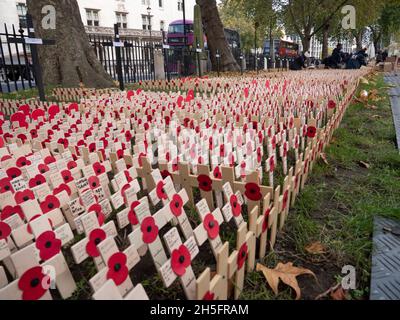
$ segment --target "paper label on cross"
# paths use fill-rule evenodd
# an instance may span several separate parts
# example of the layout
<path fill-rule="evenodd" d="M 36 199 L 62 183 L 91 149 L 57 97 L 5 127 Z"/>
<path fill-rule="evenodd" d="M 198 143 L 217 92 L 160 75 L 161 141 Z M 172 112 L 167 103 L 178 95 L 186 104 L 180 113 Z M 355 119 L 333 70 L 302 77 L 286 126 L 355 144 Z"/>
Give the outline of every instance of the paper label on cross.
<path fill-rule="evenodd" d="M 167 220 L 171 220 L 172 216 L 176 217 L 181 230 L 183 232 L 185 239 L 189 239 L 193 234 L 193 230 L 189 220 L 183 207 L 189 202 L 189 198 L 185 189 L 182 189 L 178 194 L 174 194 L 170 199 L 170 203 L 168 204 L 169 208 L 169 212 L 167 216 Z"/>

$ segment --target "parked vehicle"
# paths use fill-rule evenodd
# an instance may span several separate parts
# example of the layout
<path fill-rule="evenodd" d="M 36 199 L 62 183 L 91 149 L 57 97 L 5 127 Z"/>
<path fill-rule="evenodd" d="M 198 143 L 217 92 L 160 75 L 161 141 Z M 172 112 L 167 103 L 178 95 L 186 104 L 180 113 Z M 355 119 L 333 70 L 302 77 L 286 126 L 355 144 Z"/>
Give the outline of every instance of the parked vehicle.
<path fill-rule="evenodd" d="M 295 43 L 279 39 L 274 39 L 273 42 L 274 40 L 275 57 L 284 58 L 294 58 L 298 56 L 299 52 L 299 45 Z M 270 41 L 266 40 L 264 44 L 264 48 L 263 53 L 265 57 L 271 56 L 270 55 Z"/>

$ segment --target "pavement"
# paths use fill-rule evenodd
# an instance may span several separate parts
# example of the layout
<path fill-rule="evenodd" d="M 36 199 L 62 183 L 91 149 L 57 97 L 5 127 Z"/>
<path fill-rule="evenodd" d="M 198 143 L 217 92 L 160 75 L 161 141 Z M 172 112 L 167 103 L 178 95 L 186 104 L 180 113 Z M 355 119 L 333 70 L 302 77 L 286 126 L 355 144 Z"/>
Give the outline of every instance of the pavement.
<path fill-rule="evenodd" d="M 400 153 L 400 73 L 398 72 L 396 73 L 389 73 L 385 75 L 385 80 L 389 85 L 394 86 L 394 87 L 389 90 L 390 99 L 391 103 L 393 118 L 397 139 L 397 147 Z"/>

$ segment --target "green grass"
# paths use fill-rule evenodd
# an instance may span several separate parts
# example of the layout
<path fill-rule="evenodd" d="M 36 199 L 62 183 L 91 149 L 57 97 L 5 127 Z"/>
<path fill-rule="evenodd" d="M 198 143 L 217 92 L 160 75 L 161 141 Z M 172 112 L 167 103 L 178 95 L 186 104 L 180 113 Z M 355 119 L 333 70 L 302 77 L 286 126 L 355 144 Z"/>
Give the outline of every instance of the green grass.
<path fill-rule="evenodd" d="M 326 151 L 328 165 L 320 161 L 315 165 L 305 188 L 298 197 L 295 206 L 291 210 L 284 230 L 279 235 L 275 249 L 277 253 L 272 253 L 262 262 L 272 269 L 279 262 L 295 261 L 297 265 L 306 267 L 315 272 L 327 269 L 331 271 L 318 273 L 319 283 L 325 283 L 324 287 L 319 288 L 310 280 L 303 283 L 304 299 L 312 299 L 340 281 L 342 267 L 346 265 L 354 265 L 357 271 L 357 289 L 349 293 L 353 299 L 367 299 L 369 295 L 372 245 L 373 220 L 376 215 L 400 219 L 400 157 L 395 144 L 395 134 L 391 110 L 382 74 L 371 79 L 369 84 L 362 84 L 358 90 L 368 90 L 377 89 L 382 100 L 370 101 L 370 105 L 375 105 L 377 109 L 369 108 L 360 103 L 353 103 L 347 111 L 340 128 L 335 132 L 333 141 Z M 273 299 L 294 298 L 294 293 L 289 291 L 289 296 L 285 295 L 286 291 L 275 297 L 269 287 L 264 288 L 266 282 L 261 273 L 252 272 L 247 278 L 242 298 Z M 312 256 L 306 252 L 305 246 L 316 241 L 320 242 L 327 248 L 327 254 L 318 257 Z M 370 165 L 369 170 L 360 165 L 360 160 Z M 287 290 L 285 285 L 282 289 Z"/>

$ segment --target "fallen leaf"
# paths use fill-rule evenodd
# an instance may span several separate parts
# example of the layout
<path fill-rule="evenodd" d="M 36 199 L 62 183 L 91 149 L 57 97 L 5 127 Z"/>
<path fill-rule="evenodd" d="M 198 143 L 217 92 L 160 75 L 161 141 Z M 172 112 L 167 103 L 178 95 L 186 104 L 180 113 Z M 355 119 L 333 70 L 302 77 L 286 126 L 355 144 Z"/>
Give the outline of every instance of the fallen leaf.
<path fill-rule="evenodd" d="M 320 254 L 324 254 L 326 252 L 326 248 L 319 242 L 315 242 L 305 247 L 305 249 L 308 253 L 317 255 Z"/>
<path fill-rule="evenodd" d="M 328 163 L 326 155 L 325 153 L 321 153 L 321 158 L 326 165 L 329 165 L 329 161 Z"/>
<path fill-rule="evenodd" d="M 311 270 L 302 268 L 294 267 L 292 262 L 284 264 L 279 262 L 275 269 L 270 269 L 261 264 L 258 263 L 256 269 L 258 271 L 262 271 L 269 285 L 277 296 L 278 292 L 279 294 L 278 287 L 280 280 L 287 285 L 294 289 L 296 293 L 296 300 L 299 300 L 301 296 L 301 290 L 298 284 L 296 277 L 300 275 L 308 274 L 312 275 L 316 278 L 314 273 Z"/>
<path fill-rule="evenodd" d="M 370 167 L 370 164 L 367 163 L 363 161 L 359 161 L 359 164 L 363 167 L 367 169 L 371 168 Z"/>
<path fill-rule="evenodd" d="M 372 118 L 377 119 L 383 118 L 379 115 L 373 115 Z"/>
<path fill-rule="evenodd" d="M 365 84 L 369 84 L 369 82 L 366 78 L 362 77 L 361 76 L 360 81 L 361 83 Z"/>
<path fill-rule="evenodd" d="M 333 291 L 332 291 L 330 295 L 333 300 L 347 300 L 346 293 L 344 289 L 343 289 L 341 285 L 339 288 Z"/>

